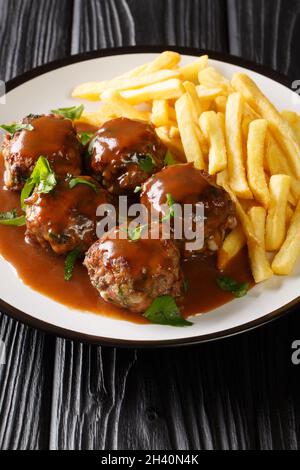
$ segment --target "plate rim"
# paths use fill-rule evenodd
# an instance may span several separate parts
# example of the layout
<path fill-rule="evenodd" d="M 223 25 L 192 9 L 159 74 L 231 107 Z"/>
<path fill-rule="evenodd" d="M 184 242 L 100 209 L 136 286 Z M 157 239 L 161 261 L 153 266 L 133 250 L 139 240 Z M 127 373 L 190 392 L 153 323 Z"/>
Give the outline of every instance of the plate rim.
<path fill-rule="evenodd" d="M 300 304 L 300 296 L 292 301 L 262 317 L 235 327 L 204 335 L 171 340 L 142 340 L 138 341 L 104 337 L 69 330 L 38 319 L 16 308 L 0 299 L 0 311 L 5 314 L 26 325 L 57 337 L 89 344 L 94 344 L 113 347 L 132 348 L 138 349 L 149 348 L 162 348 L 187 346 L 219 340 L 245 333 L 269 323 L 283 316 L 293 312 L 295 307 Z M 291 80 L 287 76 L 268 67 L 237 56 L 201 48 L 158 45 L 140 45 L 136 46 L 117 47 L 81 53 L 47 63 L 34 68 L 10 80 L 5 82 L 6 93 L 35 78 L 57 69 L 73 64 L 98 58 L 118 55 L 146 53 L 158 53 L 168 50 L 176 51 L 183 55 L 197 56 L 203 54 L 208 54 L 211 59 L 243 67 L 267 77 L 290 89 Z"/>

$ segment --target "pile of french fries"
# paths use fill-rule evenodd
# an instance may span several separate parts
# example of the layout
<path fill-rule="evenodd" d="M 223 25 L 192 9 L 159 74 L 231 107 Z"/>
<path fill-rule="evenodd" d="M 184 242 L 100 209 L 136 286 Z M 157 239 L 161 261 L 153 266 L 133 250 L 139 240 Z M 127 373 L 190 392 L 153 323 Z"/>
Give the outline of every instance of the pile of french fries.
<path fill-rule="evenodd" d="M 180 65 L 181 57 L 179 53 L 166 51 L 152 61 L 111 80 L 80 84 L 73 92 L 73 97 L 102 102 L 97 112 L 85 112 L 80 120 L 100 127 L 107 120 L 122 116 L 127 118 L 144 120 L 152 122 L 158 135 L 168 148 L 180 162 L 193 162 L 196 168 L 208 171 L 227 192 L 235 203 L 240 224 L 226 238 L 218 254 L 218 265 L 221 270 L 247 245 L 254 281 L 258 283 L 277 275 L 290 275 L 300 255 L 300 116 L 290 111 L 279 112 L 248 75 L 236 73 L 230 81 L 209 65 L 208 56 L 204 55 L 186 65 Z"/>

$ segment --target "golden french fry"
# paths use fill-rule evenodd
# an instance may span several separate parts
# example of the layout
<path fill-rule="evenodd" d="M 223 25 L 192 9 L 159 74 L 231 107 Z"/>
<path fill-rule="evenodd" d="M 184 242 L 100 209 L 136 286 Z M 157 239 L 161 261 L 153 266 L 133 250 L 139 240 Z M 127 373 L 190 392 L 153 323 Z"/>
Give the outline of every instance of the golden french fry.
<path fill-rule="evenodd" d="M 216 111 L 225 114 L 226 112 L 227 101 L 227 97 L 225 96 L 217 96 L 215 99 L 215 103 Z"/>
<path fill-rule="evenodd" d="M 241 127 L 242 123 L 242 111 L 243 113 L 242 99 L 240 93 L 233 93 L 228 97 L 226 111 L 226 139 L 228 163 L 229 181 L 231 187 L 238 196 L 245 199 L 252 199 L 253 197 L 246 178 L 246 171 L 244 163 L 244 159 L 242 137 L 242 131 Z"/>
<path fill-rule="evenodd" d="M 217 113 L 213 111 L 209 111 L 201 114 L 199 121 L 200 127 L 204 135 L 210 144 L 209 155 L 209 174 L 214 175 L 219 172 L 223 171 L 227 166 L 227 158 L 225 138 L 220 118 Z"/>
<path fill-rule="evenodd" d="M 229 195 L 231 199 L 235 204 L 237 214 L 243 229 L 245 235 L 248 241 L 255 243 L 259 243 L 259 242 L 255 234 L 254 228 L 251 220 L 238 199 L 236 195 L 229 185 L 228 180 L 229 179 L 227 170 L 225 170 L 217 174 L 217 184 L 225 189 Z"/>
<path fill-rule="evenodd" d="M 288 228 L 290 224 L 293 216 L 294 215 L 294 211 L 291 205 L 288 204 L 287 207 L 286 216 L 286 220 L 287 226 Z"/>
<path fill-rule="evenodd" d="M 243 231 L 242 227 L 238 226 L 234 230 L 233 229 L 225 239 L 221 248 L 218 253 L 218 269 L 223 271 L 226 267 L 237 255 L 243 248 L 246 244 L 246 238 Z"/>
<path fill-rule="evenodd" d="M 154 61 L 148 64 L 143 72 L 143 74 L 147 74 L 156 72 L 160 70 L 167 69 L 171 69 L 177 66 L 180 62 L 181 58 L 180 54 L 172 51 L 165 51 L 159 55 Z"/>
<path fill-rule="evenodd" d="M 154 100 L 158 100 L 165 99 L 163 100 L 175 99 L 179 98 L 183 94 L 184 90 L 180 80 L 175 78 L 156 83 L 143 87 L 135 89 L 120 91 L 120 95 L 129 103 L 133 105 L 142 103 Z"/>
<path fill-rule="evenodd" d="M 288 194 L 289 196 L 291 178 L 286 175 L 273 175 L 270 180 L 270 204 L 267 217 L 266 228 L 266 251 L 274 251 L 279 250 L 285 239 L 286 235 L 286 220 L 288 204 Z"/>
<path fill-rule="evenodd" d="M 257 283 L 261 282 L 270 278 L 273 276 L 273 272 L 271 268 L 266 254 L 265 247 L 265 232 L 266 214 L 266 210 L 262 207 L 253 207 L 249 210 L 248 214 L 252 223 L 254 228 L 255 234 L 259 242 L 258 244 L 253 243 L 252 240 L 248 241 L 248 249 L 251 268 L 254 280 Z"/>
<path fill-rule="evenodd" d="M 209 100 L 213 100 L 220 97 L 220 94 L 221 96 L 223 92 L 223 88 L 219 87 L 215 88 L 209 88 L 205 86 L 201 85 L 196 86 L 196 90 L 198 97 L 199 98 L 203 101 Z M 225 97 L 224 97 L 225 99 L 227 98 Z"/>
<path fill-rule="evenodd" d="M 101 93 L 108 89 L 113 89 L 117 91 L 121 91 L 144 87 L 152 84 L 162 82 L 174 78 L 180 78 L 180 73 L 176 70 L 161 70 L 150 74 L 134 76 L 132 77 L 123 77 L 101 82 L 90 82 L 81 84 L 75 88 L 72 94 L 73 98 L 80 98 L 95 101 L 99 100 L 99 97 Z"/>
<path fill-rule="evenodd" d="M 168 113 L 169 108 L 167 100 L 155 100 L 154 99 L 152 108 L 151 121 L 154 125 L 158 127 L 163 126 L 168 126 L 169 120 L 169 111 Z"/>
<path fill-rule="evenodd" d="M 131 105 L 121 96 L 119 92 L 112 90 L 106 90 L 102 95 L 102 100 L 111 106 L 117 116 L 126 117 L 130 119 L 143 120 L 149 120 L 149 113 L 143 112 L 138 110 Z"/>
<path fill-rule="evenodd" d="M 175 139 L 180 139 L 180 133 L 178 127 L 174 126 L 171 126 L 169 130 L 169 132 L 170 138 Z"/>
<path fill-rule="evenodd" d="M 155 129 L 158 136 L 174 156 L 176 156 L 178 160 L 182 162 L 186 162 L 186 159 L 183 147 L 180 139 L 175 139 L 171 137 L 170 136 L 168 132 L 168 128 L 164 127 L 158 127 Z"/>
<path fill-rule="evenodd" d="M 267 171 L 272 175 L 281 174 L 285 174 L 291 176 L 291 192 L 289 196 L 289 199 L 293 204 L 295 206 L 300 197 L 300 182 L 293 174 L 290 168 L 283 152 L 277 143 L 270 134 L 267 138 L 267 146 L 265 162 Z"/>
<path fill-rule="evenodd" d="M 195 82 L 195 84 L 198 80 L 198 77 L 199 71 L 207 67 L 208 63 L 208 57 L 207 55 L 203 55 L 196 60 L 183 66 L 179 68 L 179 71 L 181 75 L 185 81 Z"/>
<path fill-rule="evenodd" d="M 230 81 L 217 71 L 215 68 L 211 67 L 207 67 L 199 72 L 198 77 L 199 83 L 205 87 L 210 88 L 221 88 L 223 94 L 229 94 L 232 90 L 230 83 Z"/>
<path fill-rule="evenodd" d="M 293 130 L 295 137 L 300 147 L 300 115 L 294 112 L 290 111 L 284 111 L 281 113 L 284 119 L 288 121 L 290 125 Z"/>
<path fill-rule="evenodd" d="M 197 136 L 195 129 L 196 125 L 194 121 L 193 112 L 190 101 L 190 97 L 186 93 L 176 101 L 175 108 L 177 117 L 178 127 L 180 132 L 182 144 L 185 152 L 186 157 L 188 162 L 193 162 L 196 168 L 201 169 L 205 169 L 205 163 L 202 151 Z"/>
<path fill-rule="evenodd" d="M 292 272 L 297 261 L 299 257 L 300 251 L 300 200 L 293 216 L 291 222 L 290 226 L 288 230 L 286 239 L 281 247 L 280 251 L 276 255 L 273 261 L 272 265 L 272 269 L 275 274 L 280 275 L 288 275 Z"/>
<path fill-rule="evenodd" d="M 260 119 L 261 120 L 256 120 L 250 123 L 247 147 L 247 169 L 249 186 L 253 193 L 256 200 L 260 203 L 267 209 L 269 205 L 270 197 L 267 183 L 264 171 L 264 165 L 265 143 L 268 124 L 266 120 Z"/>
<path fill-rule="evenodd" d="M 300 147 L 289 124 L 281 115 L 274 106 L 260 90 L 251 78 L 246 75 L 238 73 L 233 76 L 232 83 L 233 87 L 240 92 L 254 110 L 260 114 L 263 118 L 267 120 L 270 129 L 273 135 L 285 152 L 291 167 L 296 177 L 300 180 Z"/>
<path fill-rule="evenodd" d="M 206 111 L 206 106 L 203 106 L 203 105 L 200 101 L 196 88 L 195 84 L 191 82 L 185 81 L 183 85 L 186 91 L 190 97 L 192 101 L 194 109 L 195 109 L 195 119 L 198 123 L 198 120 L 201 114 L 205 111 Z"/>

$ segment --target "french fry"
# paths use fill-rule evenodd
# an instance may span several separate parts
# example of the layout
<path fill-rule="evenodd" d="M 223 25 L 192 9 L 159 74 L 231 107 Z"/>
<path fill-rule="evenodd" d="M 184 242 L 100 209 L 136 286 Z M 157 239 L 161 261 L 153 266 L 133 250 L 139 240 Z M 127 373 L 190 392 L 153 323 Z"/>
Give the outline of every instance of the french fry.
<path fill-rule="evenodd" d="M 186 158 L 182 144 L 180 139 L 177 139 L 171 138 L 168 132 L 168 128 L 164 127 L 158 127 L 155 129 L 158 136 L 161 140 L 171 152 L 172 153 L 182 162 L 186 162 Z"/>
<path fill-rule="evenodd" d="M 133 105 L 142 103 L 154 100 L 158 100 L 165 99 L 163 100 L 175 99 L 179 98 L 183 94 L 184 90 L 180 80 L 175 78 L 173 79 L 167 80 L 149 85 L 141 88 L 120 91 L 120 95 L 129 103 Z"/>
<path fill-rule="evenodd" d="M 199 72 L 198 77 L 199 83 L 205 87 L 210 88 L 221 88 L 223 94 L 229 94 L 232 90 L 230 83 L 230 81 L 218 72 L 215 68 L 211 67 L 207 67 Z"/>
<path fill-rule="evenodd" d="M 242 123 L 242 111 L 243 113 L 242 99 L 240 93 L 233 93 L 228 98 L 226 110 L 226 139 L 228 163 L 229 181 L 230 185 L 233 190 L 239 197 L 247 199 L 252 199 L 253 197 L 246 178 L 246 171 L 244 163 L 243 147 L 242 142 L 242 131 L 241 127 Z"/>
<path fill-rule="evenodd" d="M 172 126 L 171 126 L 169 130 L 169 134 L 171 139 L 180 139 L 180 133 L 178 127 Z"/>
<path fill-rule="evenodd" d="M 287 226 L 288 228 L 290 224 L 293 216 L 294 215 L 294 211 L 291 205 L 288 204 L 287 207 L 286 216 L 286 220 Z"/>
<path fill-rule="evenodd" d="M 198 75 L 200 71 L 207 67 L 208 63 L 208 57 L 207 55 L 203 55 L 198 58 L 198 59 L 179 68 L 179 71 L 184 81 L 188 81 L 192 82 L 197 83 L 198 79 Z"/>
<path fill-rule="evenodd" d="M 209 153 L 209 174 L 214 175 L 219 172 L 223 171 L 227 166 L 227 158 L 225 138 L 220 118 L 217 113 L 213 111 L 209 111 L 201 114 L 199 121 L 200 127 L 204 135 L 210 144 Z"/>
<path fill-rule="evenodd" d="M 288 230 L 286 239 L 281 247 L 280 251 L 276 255 L 272 263 L 272 269 L 275 274 L 280 275 L 287 275 L 291 274 L 297 261 L 299 257 L 300 251 L 300 200 L 293 216 L 291 222 L 290 226 Z"/>
<path fill-rule="evenodd" d="M 262 117 L 268 121 L 269 127 L 273 135 L 285 152 L 292 170 L 297 178 L 300 179 L 300 147 L 289 124 L 281 115 L 261 91 L 251 78 L 246 75 L 237 73 L 233 76 L 232 83 L 233 87 L 242 94 L 245 99 L 255 111 L 259 113 Z"/>
<path fill-rule="evenodd" d="M 249 186 L 253 193 L 256 200 L 260 203 L 267 209 L 269 205 L 270 197 L 267 183 L 264 171 L 264 157 L 265 143 L 268 124 L 266 120 L 260 119 L 262 120 L 256 120 L 250 123 L 247 147 L 247 169 Z"/>
<path fill-rule="evenodd" d="M 294 132 L 295 137 L 300 147 L 300 115 L 294 112 L 290 111 L 284 111 L 281 113 L 284 119 L 288 121 L 290 125 Z"/>
<path fill-rule="evenodd" d="M 114 90 L 108 90 L 102 94 L 102 100 L 110 105 L 113 110 L 114 110 L 115 114 L 119 116 L 124 117 L 131 119 L 142 120 L 149 120 L 149 113 L 143 112 L 138 110 L 129 104 L 120 94 L 120 93 Z"/>
<path fill-rule="evenodd" d="M 242 227 L 239 226 L 232 230 L 229 234 L 225 239 L 221 248 L 218 253 L 218 269 L 221 271 L 225 269 L 228 264 L 232 261 L 243 248 L 246 244 L 246 238 L 243 231 Z"/>
<path fill-rule="evenodd" d="M 168 113 L 169 108 L 167 100 L 163 99 L 164 100 L 155 100 L 154 99 L 152 108 L 151 121 L 154 125 L 158 127 L 163 126 L 168 126 L 169 120 L 169 111 Z"/>
<path fill-rule="evenodd" d="M 150 74 L 134 76 L 132 77 L 120 77 L 108 81 L 98 82 L 90 82 L 82 84 L 76 87 L 71 96 L 75 98 L 87 99 L 93 101 L 98 101 L 101 93 L 108 89 L 113 89 L 117 91 L 121 91 L 144 87 L 152 84 L 162 82 L 174 78 L 180 78 L 180 73 L 176 70 L 161 70 Z"/>
<path fill-rule="evenodd" d="M 267 146 L 265 162 L 267 171 L 272 175 L 283 174 L 288 174 L 291 178 L 291 192 L 289 196 L 289 199 L 295 207 L 300 197 L 300 182 L 293 174 L 290 168 L 283 152 L 277 143 L 270 134 L 267 138 Z"/>
<path fill-rule="evenodd" d="M 253 242 L 254 244 L 259 243 L 258 238 L 256 237 L 253 225 L 248 215 L 245 211 L 242 205 L 238 199 L 236 195 L 232 190 L 228 182 L 228 174 L 227 170 L 225 170 L 217 174 L 217 184 L 225 189 L 229 195 L 231 199 L 235 204 L 237 214 L 248 242 Z"/>
<path fill-rule="evenodd" d="M 255 234 L 259 242 L 258 244 L 253 243 L 252 240 L 248 241 L 248 249 L 251 268 L 254 280 L 258 283 L 271 278 L 273 276 L 273 272 L 271 268 L 266 254 L 265 247 L 265 233 L 266 211 L 263 207 L 253 207 L 249 210 L 248 214 L 254 228 Z"/>
<path fill-rule="evenodd" d="M 185 81 L 183 85 L 186 91 L 190 97 L 192 101 L 195 112 L 195 119 L 197 123 L 199 121 L 198 120 L 201 114 L 205 111 L 206 111 L 206 107 L 205 105 L 204 107 L 199 98 L 195 84 L 191 82 Z"/>
<path fill-rule="evenodd" d="M 205 86 L 201 85 L 198 85 L 196 88 L 197 94 L 199 98 L 203 101 L 210 101 L 215 99 L 221 95 L 222 95 L 223 91 L 223 88 L 219 87 L 215 88 L 209 88 Z M 225 97 L 224 97 L 225 99 L 227 98 Z"/>
<path fill-rule="evenodd" d="M 178 127 L 180 132 L 182 144 L 185 152 L 186 157 L 188 162 L 193 162 L 196 168 L 201 169 L 205 169 L 205 163 L 202 151 L 197 136 L 195 129 L 196 125 L 194 121 L 193 112 L 190 102 L 190 98 L 186 93 L 176 101 L 175 108 L 177 117 Z"/>
<path fill-rule="evenodd" d="M 227 97 L 225 96 L 217 96 L 215 99 L 215 103 L 216 111 L 225 114 L 226 112 L 227 101 Z"/>
<path fill-rule="evenodd" d="M 286 222 L 288 203 L 288 197 L 290 189 L 290 184 L 291 178 L 286 175 L 273 175 L 270 180 L 270 204 L 267 217 L 266 228 L 266 251 L 275 251 L 280 249 L 286 237 Z"/>
<path fill-rule="evenodd" d="M 144 75 L 151 73 L 152 73 L 165 69 L 171 69 L 177 66 L 180 62 L 181 58 L 180 54 L 172 51 L 165 51 L 159 55 L 154 61 L 148 64 L 143 72 Z"/>

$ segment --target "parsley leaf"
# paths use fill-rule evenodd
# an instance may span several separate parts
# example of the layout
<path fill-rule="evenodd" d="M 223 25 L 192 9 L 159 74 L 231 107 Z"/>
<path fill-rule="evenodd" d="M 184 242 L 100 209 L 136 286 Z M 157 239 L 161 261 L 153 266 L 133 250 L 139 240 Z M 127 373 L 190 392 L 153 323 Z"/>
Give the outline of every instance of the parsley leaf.
<path fill-rule="evenodd" d="M 14 136 L 15 133 L 19 131 L 25 130 L 32 131 L 34 130 L 34 127 L 30 124 L 12 123 L 10 124 L 4 125 L 0 125 L 0 127 L 12 136 Z"/>
<path fill-rule="evenodd" d="M 121 228 L 121 230 L 127 232 L 128 240 L 131 241 L 137 241 L 141 239 L 142 233 L 144 229 L 148 227 L 148 225 L 146 224 L 144 225 L 139 225 L 133 229 L 128 229 L 130 228 L 124 229 L 126 228 Z"/>
<path fill-rule="evenodd" d="M 71 179 L 69 182 L 69 188 L 72 189 L 79 184 L 85 184 L 85 185 L 90 187 L 91 188 L 97 193 L 98 193 L 98 189 L 96 185 L 90 181 L 80 177 L 78 177 Z"/>
<path fill-rule="evenodd" d="M 0 213 L 0 224 L 3 225 L 16 226 L 18 227 L 23 226 L 27 223 L 26 222 L 25 216 L 19 216 L 18 217 L 17 212 L 15 208 L 14 210 L 6 212 Z"/>
<path fill-rule="evenodd" d="M 134 191 L 135 195 L 136 194 L 142 191 L 142 187 L 141 186 L 137 186 Z"/>
<path fill-rule="evenodd" d="M 178 163 L 172 153 L 168 150 L 165 156 L 164 161 L 165 166 L 169 166 L 176 165 Z"/>
<path fill-rule="evenodd" d="M 232 293 L 235 297 L 239 298 L 243 297 L 248 294 L 247 293 L 249 289 L 249 285 L 248 283 L 244 283 L 240 284 L 232 278 L 224 276 L 217 279 L 217 283 L 222 290 Z"/>
<path fill-rule="evenodd" d="M 38 160 L 34 169 L 31 175 L 27 180 L 23 189 L 21 193 L 21 206 L 23 210 L 25 206 L 25 200 L 32 194 L 33 190 L 37 187 L 38 193 L 42 193 L 47 194 L 53 190 L 56 186 L 57 182 L 55 174 L 51 168 L 48 161 L 45 157 L 41 156 Z"/>
<path fill-rule="evenodd" d="M 78 105 L 80 106 L 75 106 L 67 108 L 60 108 L 55 110 L 51 110 L 52 113 L 60 115 L 68 119 L 73 120 L 80 119 L 81 116 L 84 110 L 84 105 Z"/>
<path fill-rule="evenodd" d="M 167 203 L 169 207 L 169 212 L 163 217 L 162 221 L 167 221 L 174 217 L 175 216 L 175 212 L 174 208 L 175 202 L 171 194 L 169 192 L 166 196 L 167 199 Z"/>
<path fill-rule="evenodd" d="M 75 266 L 76 261 L 82 251 L 81 246 L 77 247 L 68 254 L 65 261 L 64 272 L 64 277 L 65 281 L 70 281 L 72 278 Z"/>
<path fill-rule="evenodd" d="M 95 134 L 92 132 L 82 132 L 78 134 L 79 138 L 80 141 L 83 146 L 86 146 L 89 142 L 93 136 Z"/>
<path fill-rule="evenodd" d="M 156 324 L 167 325 L 179 327 L 189 326 L 193 324 L 183 318 L 177 305 L 173 297 L 167 295 L 158 297 L 154 300 L 152 304 L 146 311 L 144 315 L 149 321 Z"/>
<path fill-rule="evenodd" d="M 123 162 L 126 163 L 135 163 L 139 165 L 142 170 L 146 173 L 152 173 L 154 169 L 156 166 L 156 162 L 154 158 L 151 154 L 141 154 L 135 153 L 137 154 L 132 155 L 130 160 Z"/>

